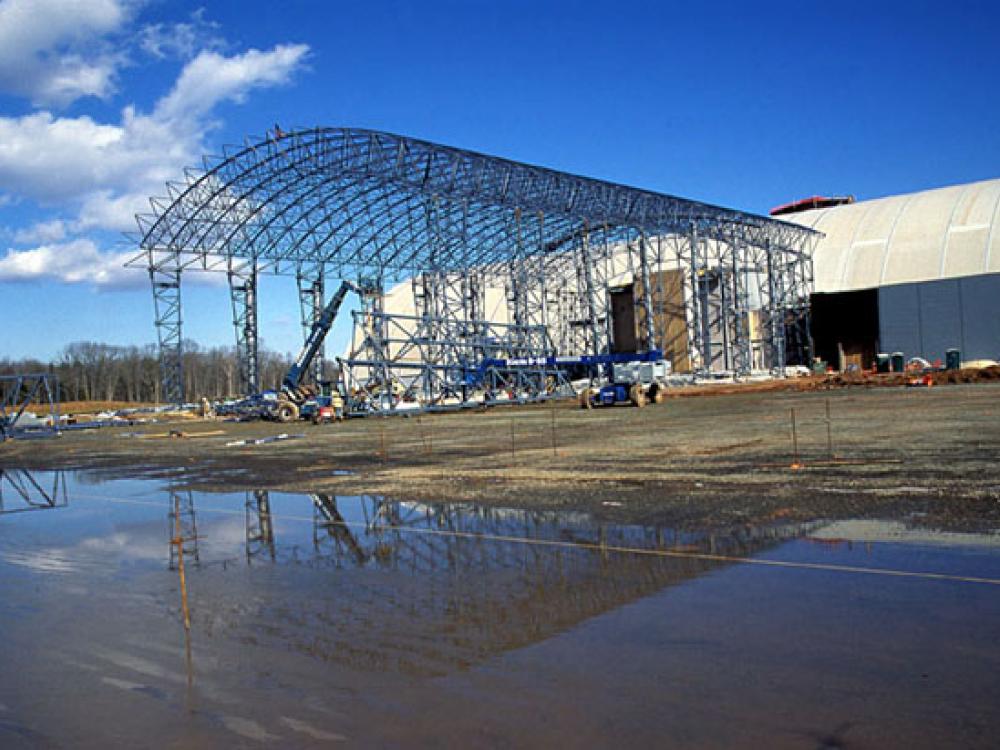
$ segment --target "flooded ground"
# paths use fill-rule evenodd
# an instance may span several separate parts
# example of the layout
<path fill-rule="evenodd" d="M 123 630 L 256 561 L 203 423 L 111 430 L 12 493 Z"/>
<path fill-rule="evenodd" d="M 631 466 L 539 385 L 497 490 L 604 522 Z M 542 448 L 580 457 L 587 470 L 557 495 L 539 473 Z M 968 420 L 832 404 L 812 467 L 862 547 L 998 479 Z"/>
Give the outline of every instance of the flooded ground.
<path fill-rule="evenodd" d="M 466 502 L 492 507 L 585 512 L 611 522 L 697 529 L 722 524 L 756 523 L 767 515 L 806 522 L 818 518 L 908 519 L 920 513 L 931 527 L 972 532 L 985 523 L 1000 524 L 1000 383 L 926 388 L 856 388 L 827 392 L 736 393 L 702 398 L 678 398 L 646 408 L 580 409 L 575 400 L 410 418 L 360 419 L 324 426 L 194 420 L 163 425 L 73 431 L 48 440 L 14 440 L 0 444 L 0 467 L 97 471 L 107 478 L 169 479 L 199 490 L 228 491 L 254 487 L 295 492 L 323 491 L 339 496 L 369 493 L 419 501 Z M 285 433 L 291 439 L 254 444 Z M 790 426 L 795 413 L 795 441 Z"/>
<path fill-rule="evenodd" d="M 586 513 L 392 501 L 378 497 L 258 491 L 221 493 L 190 492 L 152 481 L 98 481 L 84 473 L 3 471 L 0 489 L 0 747 L 165 747 L 473 746 L 880 747 L 996 747 L 1000 742 L 1000 540 L 994 530 L 937 532 L 904 519 L 772 520 L 764 524 L 675 529 L 601 522 Z M 192 625 L 188 642 L 183 625 L 176 539 L 181 538 Z"/>

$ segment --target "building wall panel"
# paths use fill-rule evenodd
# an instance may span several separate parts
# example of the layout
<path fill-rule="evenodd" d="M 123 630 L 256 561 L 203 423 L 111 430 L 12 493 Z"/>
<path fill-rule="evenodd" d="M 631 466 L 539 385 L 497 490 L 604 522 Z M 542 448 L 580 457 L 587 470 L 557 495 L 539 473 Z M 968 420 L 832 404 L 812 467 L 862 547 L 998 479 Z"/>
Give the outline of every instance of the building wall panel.
<path fill-rule="evenodd" d="M 963 360 L 1000 359 L 1000 273 L 929 282 L 886 286 L 878 290 L 880 349 L 885 352 L 901 351 L 908 357 L 921 356 L 929 360 L 944 359 L 948 348 L 960 348 Z"/>
<path fill-rule="evenodd" d="M 1000 274 L 990 274 L 962 279 L 960 288 L 962 309 L 963 335 L 962 355 L 964 360 L 981 359 L 992 359 L 1000 361 Z"/>
<path fill-rule="evenodd" d="M 878 288 L 879 327 L 879 342 L 881 351 L 890 353 L 899 351 L 909 357 L 920 353 L 920 349 L 919 298 L 916 284 L 904 284 Z"/>

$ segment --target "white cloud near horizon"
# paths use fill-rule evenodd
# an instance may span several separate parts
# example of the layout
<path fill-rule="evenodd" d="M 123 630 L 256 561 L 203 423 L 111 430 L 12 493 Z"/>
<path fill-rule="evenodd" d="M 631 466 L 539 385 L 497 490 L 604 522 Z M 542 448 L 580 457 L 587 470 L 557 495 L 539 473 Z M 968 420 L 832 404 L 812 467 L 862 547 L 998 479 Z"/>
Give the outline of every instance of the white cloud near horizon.
<path fill-rule="evenodd" d="M 136 288 L 148 283 L 148 276 L 139 269 L 125 269 L 123 264 L 136 255 L 135 251 L 120 253 L 102 252 L 91 239 L 81 238 L 61 243 L 44 244 L 28 250 L 8 249 L 6 255 L 0 258 L 0 280 L 10 282 L 29 282 L 46 278 L 72 284 L 87 282 L 99 288 Z"/>
<path fill-rule="evenodd" d="M 43 279 L 68 284 L 87 284 L 100 291 L 117 291 L 149 288 L 149 273 L 143 268 L 125 267 L 126 263 L 134 259 L 139 253 L 134 247 L 127 250 L 102 250 L 99 245 L 89 238 L 78 238 L 62 242 L 49 242 L 27 249 L 8 249 L 5 255 L 0 255 L 0 282 L 15 283 L 32 283 Z M 228 284 L 224 273 L 201 273 L 192 276 L 190 283 L 200 286 L 219 287 Z"/>
<path fill-rule="evenodd" d="M 252 49 L 229 55 L 219 53 L 217 40 L 209 39 L 213 47 L 190 55 L 169 91 L 146 113 L 126 105 L 116 123 L 99 122 L 89 115 L 58 116 L 44 108 L 18 117 L 0 116 L 0 189 L 8 201 L 27 199 L 52 213 L 28 227 L 7 227 L 15 245 L 35 245 L 27 248 L 8 247 L 6 256 L 0 258 L 0 282 L 49 279 L 67 283 L 90 283 L 103 289 L 134 286 L 135 272 L 121 267 L 122 257 L 102 247 L 101 233 L 136 231 L 134 214 L 149 210 L 149 196 L 164 194 L 166 181 L 181 178 L 183 167 L 197 164 L 206 149 L 205 136 L 217 126 L 212 111 L 222 102 L 243 102 L 254 90 L 287 84 L 305 62 L 310 48 L 301 44 L 281 44 L 269 50 Z M 0 47 L 11 31 L 3 26 L 11 17 L 34 36 L 22 44 L 23 49 L 50 48 L 68 38 L 69 31 L 54 29 L 47 35 L 39 32 L 34 14 L 27 18 L 25 8 L 33 3 L 5 0 L 0 3 Z M 159 26 L 148 45 L 162 55 L 186 56 L 200 37 L 198 30 L 176 28 Z M 117 31 L 129 20 L 128 5 L 110 0 L 93 0 L 102 13 L 79 16 L 91 19 L 86 29 Z M 9 90 L 9 53 L 0 50 L 0 89 Z M 41 102 L 53 79 L 42 77 L 37 91 L 14 92 Z M 86 5 L 65 0 L 43 0 L 47 8 Z"/>

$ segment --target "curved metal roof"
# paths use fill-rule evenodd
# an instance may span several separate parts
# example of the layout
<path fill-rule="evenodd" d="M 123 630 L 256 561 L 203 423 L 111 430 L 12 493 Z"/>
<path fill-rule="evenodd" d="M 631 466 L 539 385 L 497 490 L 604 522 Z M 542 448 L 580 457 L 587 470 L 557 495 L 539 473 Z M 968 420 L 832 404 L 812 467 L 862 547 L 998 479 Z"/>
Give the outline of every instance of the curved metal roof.
<path fill-rule="evenodd" d="M 345 128 L 315 128 L 264 137 L 205 160 L 204 169 L 186 171 L 186 182 L 168 185 L 168 197 L 151 200 L 153 213 L 138 216 L 144 265 L 170 255 L 183 267 L 222 268 L 234 258 L 255 260 L 264 272 L 283 273 L 302 263 L 320 263 L 346 271 L 410 274 L 418 270 L 458 270 L 474 266 L 486 268 L 540 253 L 557 262 L 574 262 L 567 250 L 581 244 L 585 233 L 600 233 L 607 242 L 636 235 L 697 232 L 701 237 L 756 246 L 770 244 L 807 253 L 813 233 L 796 224 L 382 132 Z"/>
<path fill-rule="evenodd" d="M 1000 272 L 1000 178 L 808 211 L 788 216 L 789 220 L 823 232 L 814 252 L 814 278 L 816 292 L 850 291 L 890 285 Z"/>

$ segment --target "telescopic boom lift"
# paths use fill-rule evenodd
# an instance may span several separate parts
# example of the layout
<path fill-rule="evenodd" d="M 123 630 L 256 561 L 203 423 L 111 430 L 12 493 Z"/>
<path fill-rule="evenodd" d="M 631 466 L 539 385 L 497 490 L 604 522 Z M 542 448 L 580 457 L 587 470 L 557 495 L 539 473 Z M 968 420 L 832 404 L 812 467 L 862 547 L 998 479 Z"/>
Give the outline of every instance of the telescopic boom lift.
<path fill-rule="evenodd" d="M 313 325 L 305 342 L 294 362 L 284 377 L 277 395 L 277 401 L 269 407 L 270 416 L 281 422 L 290 422 L 298 419 L 300 409 L 305 402 L 317 395 L 315 388 L 309 385 L 303 385 L 301 381 L 308 370 L 334 322 L 348 292 L 353 291 L 362 295 L 362 288 L 348 280 L 344 280 Z"/>

